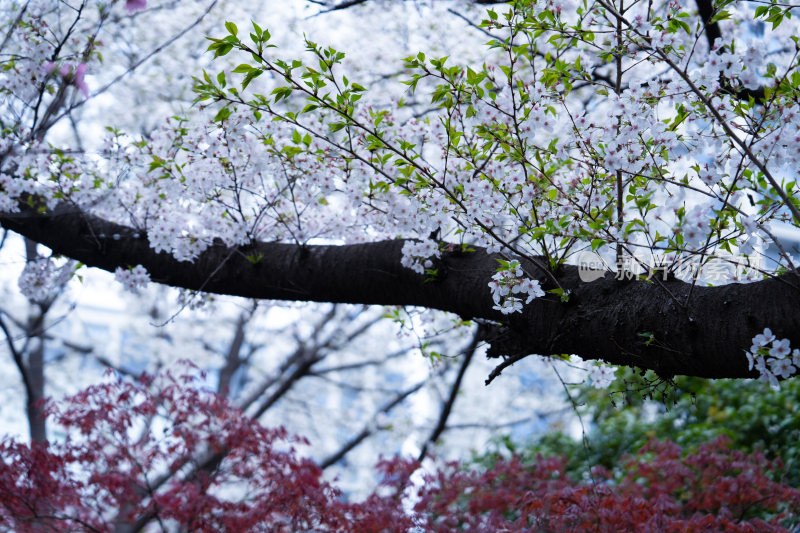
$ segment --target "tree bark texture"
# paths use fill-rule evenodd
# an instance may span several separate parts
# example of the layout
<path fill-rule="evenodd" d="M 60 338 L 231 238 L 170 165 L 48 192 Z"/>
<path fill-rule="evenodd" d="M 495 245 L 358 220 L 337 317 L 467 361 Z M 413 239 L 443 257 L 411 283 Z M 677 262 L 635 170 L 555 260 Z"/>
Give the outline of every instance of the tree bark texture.
<path fill-rule="evenodd" d="M 0 214 L 0 225 L 88 265 L 107 270 L 141 264 L 148 270 L 153 281 L 187 289 L 254 298 L 321 302 L 417 306 L 453 312 L 465 319 L 483 319 L 496 322 L 487 336 L 491 356 L 575 354 L 585 359 L 600 359 L 610 363 L 651 369 L 663 376 L 682 374 L 713 378 L 752 377 L 745 354 L 754 336 L 768 326 L 778 338 L 790 338 L 793 347 L 800 347 L 800 279 L 792 274 L 753 283 L 702 287 L 674 279 L 655 283 L 637 280 L 619 281 L 611 273 L 593 282 L 581 282 L 576 266 L 564 265 L 554 274 L 561 286 L 571 292 L 568 303 L 551 294 L 525 305 L 523 312 L 507 316 L 494 309 L 488 284 L 498 265 L 496 256 L 476 247 L 473 252 L 447 251 L 437 263 L 438 277 L 432 281 L 400 265 L 402 239 L 350 245 L 301 245 L 282 243 L 255 243 L 249 247 L 230 248 L 218 243 L 211 246 L 193 262 L 181 262 L 166 253 L 154 253 L 144 233 L 62 205 L 43 215 L 30 207 L 17 214 Z M 528 276 L 538 279 L 545 291 L 555 286 L 530 263 L 521 260 Z"/>

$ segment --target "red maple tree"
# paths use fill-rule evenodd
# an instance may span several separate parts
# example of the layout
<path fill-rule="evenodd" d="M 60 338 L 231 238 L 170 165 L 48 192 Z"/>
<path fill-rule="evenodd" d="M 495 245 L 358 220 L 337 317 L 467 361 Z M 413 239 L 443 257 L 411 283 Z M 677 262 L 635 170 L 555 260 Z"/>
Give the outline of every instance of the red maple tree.
<path fill-rule="evenodd" d="M 567 477 L 564 457 L 540 457 L 531 465 L 517 456 L 497 459 L 489 469 L 453 462 L 423 475 L 418 462 L 395 458 L 378 464 L 384 485 L 359 504 L 348 502 L 340 491 L 322 479 L 322 471 L 314 462 L 299 456 L 293 446 L 307 442 L 281 428 L 267 429 L 203 386 L 196 376 L 165 373 L 135 381 L 114 379 L 47 407 L 48 416 L 64 430 L 57 441 L 29 445 L 6 437 L 0 444 L 0 527 L 21 532 L 62 531 L 375 531 L 608 531 L 631 530 L 666 531 L 781 531 L 798 522 L 799 490 L 773 480 L 781 465 L 757 453 L 748 454 L 730 449 L 726 439 L 717 439 L 687 454 L 675 443 L 653 441 L 612 471 L 597 467 L 583 481 Z"/>

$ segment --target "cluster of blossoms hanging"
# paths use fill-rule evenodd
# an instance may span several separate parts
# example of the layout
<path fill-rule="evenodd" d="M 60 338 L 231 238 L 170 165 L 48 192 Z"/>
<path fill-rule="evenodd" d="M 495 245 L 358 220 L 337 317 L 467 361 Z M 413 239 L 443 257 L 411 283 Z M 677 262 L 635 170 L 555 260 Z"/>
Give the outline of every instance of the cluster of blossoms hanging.
<path fill-rule="evenodd" d="M 612 368 L 607 365 L 592 365 L 589 369 L 588 375 L 592 386 L 598 389 L 604 389 L 609 387 L 613 381 L 615 372 Z"/>
<path fill-rule="evenodd" d="M 76 269 L 76 263 L 72 261 L 57 263 L 53 257 L 47 257 L 27 262 L 19 278 L 18 283 L 20 290 L 24 296 L 34 302 L 43 303 L 49 300 L 62 289 L 72 277 Z"/>
<path fill-rule="evenodd" d="M 403 246 L 401 264 L 421 274 L 425 273 L 425 269 L 433 269 L 433 263 L 430 259 L 441 255 L 436 242 L 428 240 L 422 241 L 406 241 Z"/>
<path fill-rule="evenodd" d="M 754 369 L 759 372 L 761 380 L 769 382 L 773 386 L 778 386 L 778 378 L 785 379 L 795 374 L 800 366 L 800 349 L 791 349 L 789 338 L 778 340 L 768 327 L 763 332 L 754 336 L 751 348 L 746 353 L 750 370 Z"/>
<path fill-rule="evenodd" d="M 145 268 L 141 265 L 137 265 L 127 269 L 125 269 L 118 267 L 115 272 L 115 279 L 123 285 L 124 289 L 135 293 L 139 290 L 137 289 L 146 287 L 150 281 L 150 277 Z"/>
<path fill-rule="evenodd" d="M 508 314 L 521 311 L 523 304 L 522 296 L 527 294 L 524 304 L 528 303 L 535 298 L 545 295 L 540 286 L 539 281 L 525 278 L 519 261 L 515 260 L 507 262 L 501 260 L 502 269 L 493 275 L 489 286 L 496 309 L 504 314 Z"/>

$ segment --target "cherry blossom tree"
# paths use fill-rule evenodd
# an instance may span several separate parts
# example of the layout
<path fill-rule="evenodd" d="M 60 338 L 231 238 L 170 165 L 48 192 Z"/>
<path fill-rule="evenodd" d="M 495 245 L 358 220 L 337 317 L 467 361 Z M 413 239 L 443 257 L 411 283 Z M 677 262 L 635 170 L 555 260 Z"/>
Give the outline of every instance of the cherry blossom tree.
<path fill-rule="evenodd" d="M 422 52 L 404 59 L 405 81 L 394 90 L 370 91 L 344 65 L 345 53 L 307 39 L 305 56 L 286 60 L 272 45 L 269 31 L 254 22 L 247 31 L 230 22 L 208 48 L 219 62 L 234 56 L 237 67 L 195 74 L 196 110 L 169 118 L 144 137 L 112 128 L 100 157 L 86 157 L 43 140 L 51 127 L 87 100 L 89 75 L 101 68 L 99 34 L 109 17 L 136 14 L 144 2 L 103 7 L 90 15 L 81 3 L 71 25 L 54 30 L 43 7 L 28 3 L 6 33 L 23 47 L 10 54 L 2 89 L 5 93 L 1 224 L 84 264 L 112 271 L 131 290 L 153 281 L 192 290 L 267 299 L 415 306 L 451 312 L 463 321 L 478 321 L 492 356 L 504 358 L 490 378 L 531 353 L 559 356 L 567 354 L 657 370 L 660 375 L 759 376 L 775 384 L 798 368 L 795 260 L 771 237 L 776 220 L 795 227 L 799 220 L 792 167 L 797 163 L 796 57 L 791 6 L 698 2 L 696 12 L 678 4 L 598 3 L 519 2 L 488 12 L 476 26 L 491 39 L 482 62 L 464 66 Z M 593 252 L 620 268 L 589 283 L 578 254 Z M 714 261 L 736 266 L 743 257 L 746 265 L 717 280 L 707 272 Z M 768 240 L 780 249 L 777 263 L 761 261 Z"/>
<path fill-rule="evenodd" d="M 414 310 L 351 308 L 327 305 L 303 312 L 292 327 L 274 327 L 276 307 L 252 301 L 236 303 L 237 311 L 230 312 L 212 303 L 195 315 L 188 309 L 212 298 L 187 290 L 175 306 L 173 292 L 144 288 L 150 276 L 142 267 L 115 269 L 120 286 L 132 292 L 122 302 L 132 311 L 127 316 L 123 342 L 87 332 L 74 312 L 75 303 L 66 284 L 79 264 L 47 253 L 28 239 L 26 249 L 29 260 L 19 281 L 28 302 L 4 298 L 2 316 L 10 358 L 22 378 L 19 393 L 24 393 L 31 440 L 45 441 L 48 436 L 40 403 L 47 394 L 58 397 L 97 381 L 96 362 L 130 377 L 144 369 L 155 371 L 190 352 L 194 362 L 210 372 L 215 389 L 251 416 L 271 425 L 292 419 L 292 429 L 312 437 L 314 445 L 304 448 L 332 475 L 341 475 L 345 490 L 362 489 L 359 465 L 371 466 L 381 447 L 396 450 L 406 440 L 416 442 L 415 457 L 452 449 L 438 446 L 447 431 L 460 435 L 484 435 L 551 416 L 515 392 L 514 379 L 490 396 L 504 408 L 501 416 L 486 409 L 489 392 L 470 386 L 482 395 L 459 393 L 463 384 L 478 380 L 489 372 L 475 355 L 481 345 L 466 327 L 453 330 L 453 320 L 429 314 L 417 320 Z M 202 54 L 202 31 L 213 32 L 207 12 L 236 16 L 237 10 L 223 2 L 150 4 L 143 9 L 128 9 L 131 3 L 111 3 L 97 13 L 90 3 L 69 4 L 31 3 L 14 6 L 4 28 L 12 37 L 3 45 L 9 59 L 6 82 L 8 124 L 25 125 L 24 114 L 38 106 L 53 114 L 41 128 L 42 143 L 58 146 L 77 168 L 107 156 L 91 148 L 98 121 L 147 137 L 162 134 L 153 115 L 177 115 L 191 103 L 189 79 L 190 65 L 207 66 L 212 54 Z M 41 100 L 24 101 L 18 92 L 30 61 L 40 61 L 48 85 L 39 86 Z M 375 320 L 388 312 L 404 324 L 408 339 L 386 340 L 387 326 Z M 55 55 L 42 61 L 26 53 L 32 42 L 51 52 L 60 47 L 61 63 Z M 196 52 L 180 55 L 173 48 L 189 41 Z M 183 306 L 180 328 L 167 322 Z M 144 33 L 138 28 L 156 24 L 162 31 Z M 357 396 L 357 401 L 333 401 L 342 395 Z M 79 40 L 96 31 L 93 44 Z M 75 58 L 88 54 L 89 63 L 76 63 Z M 129 102 L 122 114 L 115 102 Z M 61 90 L 61 103 L 49 100 Z M 215 328 L 206 327 L 212 312 Z M 324 406 L 315 401 L 315 396 L 327 399 Z M 412 407 L 426 404 L 425 413 Z M 418 357 L 419 347 L 429 358 Z M 148 322 L 161 325 L 155 332 Z M 69 324 L 68 334 L 58 327 Z"/>
<path fill-rule="evenodd" d="M 405 59 L 407 90 L 428 108 L 368 91 L 342 65 L 345 53 L 307 40 L 305 58 L 285 59 L 271 46 L 269 30 L 254 23 L 247 31 L 227 23 L 227 35 L 210 41 L 215 58 L 233 55 L 240 64 L 227 72 L 197 74 L 195 89 L 198 112 L 167 120 L 146 139 L 112 130 L 102 160 L 85 159 L 40 142 L 51 121 L 84 98 L 85 75 L 96 68 L 97 43 L 90 37 L 73 48 L 48 46 L 41 26 L 24 29 L 31 48 L 18 57 L 4 90 L 11 96 L 3 150 L 3 226 L 83 263 L 113 271 L 132 287 L 150 280 L 187 289 L 269 299 L 420 306 L 484 322 L 491 355 L 504 358 L 496 372 L 531 353 L 566 354 L 653 369 L 664 375 L 789 377 L 795 370 L 797 276 L 792 255 L 781 252 L 777 263 L 758 262 L 777 220 L 796 227 L 799 218 L 793 169 L 797 158 L 796 59 L 791 6 L 699 2 L 697 11 L 678 4 L 520 2 L 489 12 L 479 27 L 492 38 L 483 63 L 463 66 L 421 53 Z M 621 266 L 618 274 L 584 283 L 575 264 L 579 252 L 595 251 Z M 730 263 L 746 258 L 746 268 L 717 281 L 702 269 L 714 261 Z M 678 271 L 689 261 L 698 266 L 687 275 Z"/>
<path fill-rule="evenodd" d="M 357 68 L 344 52 L 307 35 L 304 52 L 288 49 L 259 21 L 232 19 L 209 30 L 208 50 L 187 73 L 163 54 L 152 64 L 148 52 L 115 44 L 136 43 L 147 13 L 165 7 L 142 1 L 13 5 L 2 43 L 0 173 L 0 225 L 28 239 L 30 260 L 19 283 L 37 316 L 79 264 L 109 270 L 127 290 L 144 292 L 151 281 L 184 289 L 191 303 L 211 293 L 275 300 L 404 306 L 451 313 L 449 320 L 470 338 L 422 455 L 441 433 L 476 347 L 485 341 L 499 362 L 489 381 L 533 352 L 562 360 L 570 356 L 653 369 L 661 376 L 758 377 L 776 385 L 800 367 L 796 260 L 777 237 L 779 228 L 800 225 L 796 187 L 798 132 L 797 28 L 792 6 L 784 3 L 587 1 L 515 2 L 479 14 L 455 12 L 490 44 L 466 56 L 447 57 L 434 47 Z M 412 479 L 420 464 L 395 459 L 382 467 L 387 487 L 361 505 L 341 503 L 337 490 L 320 480 L 320 469 L 291 451 L 305 442 L 262 426 L 191 380 L 164 375 L 151 382 L 110 381 L 47 411 L 63 430 L 58 444 L 2 442 L 3 520 L 18 526 L 131 530 L 152 527 L 236 529 L 285 525 L 286 529 L 501 528 L 568 529 L 599 522 L 609 529 L 640 527 L 768 529 L 791 524 L 798 494 L 769 476 L 780 469 L 757 454 L 730 453 L 724 440 L 687 453 L 669 443 L 653 443 L 616 473 L 596 469 L 590 483 L 564 477 L 565 461 L 550 458 L 531 468 L 512 458 L 473 472 L 455 464 L 427 477 L 422 489 Z M 270 408 L 300 376 L 326 373 L 319 355 L 344 345 L 322 325 L 300 342 L 281 373 L 231 401 L 254 416 Z M 109 122 L 101 150 L 85 151 L 82 124 L 97 123 L 102 97 L 138 67 L 172 79 L 167 94 L 145 88 L 105 104 L 122 110 L 153 103 L 149 116 Z M 249 317 L 235 317 L 216 389 L 231 392 Z M 380 419 L 417 384 L 378 405 L 375 418 L 321 463 L 334 464 L 382 425 Z M 45 331 L 30 325 L 25 338 L 41 337 L 18 369 L 32 376 Z M 330 15 L 384 2 L 317 2 Z M 598 387 L 609 383 L 612 370 L 598 365 L 590 374 Z M 211 2 L 190 18 L 173 17 L 177 37 Z M 22 360 L 4 315 L 8 349 Z M 28 406 L 43 395 L 38 384 L 29 391 Z M 178 81 L 194 75 L 193 94 Z M 35 242 L 54 251 L 47 258 Z"/>

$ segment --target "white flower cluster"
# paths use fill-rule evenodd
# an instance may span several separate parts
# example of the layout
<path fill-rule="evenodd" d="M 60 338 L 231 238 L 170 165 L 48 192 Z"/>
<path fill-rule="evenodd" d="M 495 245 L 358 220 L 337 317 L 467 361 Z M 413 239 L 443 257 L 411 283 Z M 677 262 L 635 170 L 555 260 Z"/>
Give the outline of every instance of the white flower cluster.
<path fill-rule="evenodd" d="M 5 212 L 10 213 L 19 211 L 18 202 L 21 196 L 25 193 L 31 193 L 35 192 L 35 184 L 32 180 L 18 179 L 4 173 L 0 173 L 0 212 Z"/>
<path fill-rule="evenodd" d="M 75 270 L 75 261 L 70 261 L 59 267 L 50 257 L 27 262 L 18 280 L 18 285 L 23 295 L 31 301 L 42 303 L 47 301 L 63 288 L 72 276 Z"/>
<path fill-rule="evenodd" d="M 430 259 L 432 257 L 440 257 L 441 253 L 436 242 L 431 240 L 413 241 L 408 240 L 403 244 L 401 263 L 404 267 L 409 268 L 423 275 L 426 268 L 430 268 L 434 265 Z"/>
<path fill-rule="evenodd" d="M 513 260 L 505 264 L 493 275 L 492 280 L 489 284 L 495 306 L 492 308 L 500 311 L 504 314 L 509 314 L 522 311 L 522 295 L 527 294 L 526 304 L 535 298 L 545 295 L 538 281 L 523 277 L 523 272 L 519 261 Z"/>
<path fill-rule="evenodd" d="M 743 233 L 738 248 L 739 254 L 748 256 L 755 255 L 757 245 L 764 241 L 764 238 L 760 232 L 757 220 L 753 217 L 748 216 L 744 216 L 740 218 L 743 228 Z"/>
<path fill-rule="evenodd" d="M 709 208 L 705 206 L 695 206 L 685 216 L 682 227 L 682 232 L 685 245 L 690 248 L 698 248 L 705 242 L 711 230 L 709 221 L 713 216 Z"/>
<path fill-rule="evenodd" d="M 123 285 L 124 289 L 134 293 L 138 293 L 138 289 L 146 287 L 150 280 L 149 272 L 141 265 L 137 265 L 126 269 L 119 266 L 115 271 L 115 280 L 119 282 Z"/>
<path fill-rule="evenodd" d="M 209 245 L 210 241 L 209 237 L 199 237 L 191 234 L 189 229 L 185 229 L 189 222 L 177 214 L 163 215 L 159 216 L 149 229 L 148 236 L 150 246 L 157 252 L 167 252 L 180 261 L 194 261 Z M 221 223 L 214 222 L 212 226 L 216 228 L 223 227 Z M 199 229 L 196 233 L 203 233 Z"/>
<path fill-rule="evenodd" d="M 598 389 L 604 389 L 608 388 L 614 379 L 615 368 L 607 365 L 600 364 L 591 366 L 589 370 L 589 376 L 592 386 Z"/>
<path fill-rule="evenodd" d="M 785 379 L 795 374 L 800 366 L 800 349 L 791 350 L 790 339 L 778 340 L 768 327 L 762 333 L 757 335 L 752 340 L 752 345 L 749 351 L 746 351 L 750 371 L 754 368 L 760 373 L 760 380 L 769 382 L 774 387 L 779 386 L 778 377 Z"/>

